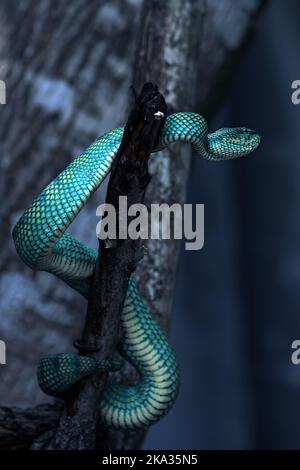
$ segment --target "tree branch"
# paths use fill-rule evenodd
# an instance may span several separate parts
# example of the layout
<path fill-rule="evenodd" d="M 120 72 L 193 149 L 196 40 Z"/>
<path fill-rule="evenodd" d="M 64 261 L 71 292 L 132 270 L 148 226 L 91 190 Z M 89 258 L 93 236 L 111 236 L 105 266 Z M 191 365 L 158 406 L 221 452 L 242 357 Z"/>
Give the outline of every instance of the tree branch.
<path fill-rule="evenodd" d="M 123 239 L 99 241 L 99 249 L 98 260 L 94 274 L 88 304 L 86 320 L 79 348 L 79 354 L 97 354 L 102 358 L 112 357 L 116 352 L 117 344 L 120 338 L 120 318 L 127 291 L 128 281 L 138 262 L 141 257 L 142 245 L 140 240 L 133 240 L 129 239 Z M 105 203 L 113 205 L 116 210 L 116 220 L 119 221 L 119 196 L 126 196 L 128 204 L 143 203 L 146 188 L 150 179 L 148 171 L 148 160 L 158 140 L 159 135 L 164 123 L 164 119 L 157 119 L 157 113 L 164 117 L 167 111 L 165 100 L 156 87 L 149 83 L 144 85 L 141 94 L 137 98 L 126 125 L 121 145 L 113 165 Z M 82 380 L 80 385 L 76 384 L 68 394 L 66 409 L 62 416 L 54 439 L 50 448 L 59 449 L 93 449 L 95 445 L 98 425 L 98 411 L 102 393 L 106 384 L 107 373 L 103 372 Z"/>

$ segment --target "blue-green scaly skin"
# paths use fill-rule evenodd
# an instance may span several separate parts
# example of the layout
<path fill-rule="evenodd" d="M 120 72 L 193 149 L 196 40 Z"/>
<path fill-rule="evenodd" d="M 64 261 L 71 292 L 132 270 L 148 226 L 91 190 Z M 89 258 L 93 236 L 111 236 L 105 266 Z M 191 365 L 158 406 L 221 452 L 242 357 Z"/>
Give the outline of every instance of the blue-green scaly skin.
<path fill-rule="evenodd" d="M 25 212 L 14 228 L 13 237 L 17 252 L 24 262 L 33 269 L 47 271 L 56 275 L 85 297 L 88 295 L 90 279 L 95 265 L 97 254 L 66 232 L 67 228 L 93 193 L 98 188 L 108 172 L 119 147 L 123 133 L 123 127 L 113 130 L 99 138 L 52 181 Z M 120 347 L 121 353 L 139 372 L 140 378 L 136 384 L 131 386 L 115 383 L 110 379 L 105 390 L 104 397 L 100 404 L 100 416 L 105 425 L 119 429 L 132 429 L 148 427 L 166 414 L 175 402 L 179 386 L 179 372 L 175 356 L 164 334 L 154 320 L 140 297 L 134 279 L 130 280 L 121 320 L 123 329 L 123 339 Z M 249 154 L 258 146 L 261 137 L 253 131 L 245 128 L 222 129 L 208 135 L 207 123 L 203 117 L 195 113 L 175 113 L 167 118 L 156 151 L 176 141 L 190 142 L 203 158 L 216 161 L 234 158 Z M 69 354 L 57 354 L 41 358 L 38 369 L 38 379 L 41 387 L 46 394 L 58 396 L 70 387 L 81 378 L 102 369 L 115 371 L 120 365 L 117 360 L 106 360 Z"/>

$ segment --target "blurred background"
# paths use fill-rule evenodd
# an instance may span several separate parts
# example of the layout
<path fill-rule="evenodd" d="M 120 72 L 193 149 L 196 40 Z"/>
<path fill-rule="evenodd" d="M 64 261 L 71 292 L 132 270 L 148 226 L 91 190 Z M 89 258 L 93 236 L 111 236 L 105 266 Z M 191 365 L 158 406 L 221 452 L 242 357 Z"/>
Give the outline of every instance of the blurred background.
<path fill-rule="evenodd" d="M 300 166 L 299 151 L 300 107 L 291 103 L 291 83 L 300 78 L 299 54 L 300 38 L 300 4 L 295 0 L 270 0 L 258 18 L 253 36 L 241 55 L 217 111 L 210 119 L 210 128 L 246 125 L 262 134 L 261 147 L 246 160 L 211 164 L 193 155 L 186 202 L 205 204 L 205 247 L 198 252 L 181 251 L 171 321 L 171 341 L 177 353 L 182 373 L 181 393 L 170 414 L 150 429 L 144 445 L 145 449 L 300 449 L 300 367 L 291 364 L 291 341 L 300 338 Z M 67 3 L 68 14 L 64 15 L 63 3 L 47 0 L 34 3 L 30 14 L 29 1 L 13 1 L 0 4 L 0 71 L 7 84 L 7 104 L 0 107 L 1 171 L 0 338 L 7 342 L 7 366 L 1 366 L 0 405 L 30 406 L 48 400 L 37 388 L 35 370 L 38 357 L 44 353 L 68 350 L 83 321 L 84 302 L 65 285 L 46 273 L 31 273 L 16 256 L 10 233 L 15 222 L 33 198 L 65 165 L 97 136 L 123 122 L 126 110 L 135 42 L 142 0 L 102 2 L 94 8 L 79 2 Z M 74 223 L 72 234 L 94 247 L 95 208 L 104 196 L 98 194 Z M 77 30 L 95 22 L 91 34 L 79 35 Z M 64 31 L 63 48 L 59 41 Z"/>

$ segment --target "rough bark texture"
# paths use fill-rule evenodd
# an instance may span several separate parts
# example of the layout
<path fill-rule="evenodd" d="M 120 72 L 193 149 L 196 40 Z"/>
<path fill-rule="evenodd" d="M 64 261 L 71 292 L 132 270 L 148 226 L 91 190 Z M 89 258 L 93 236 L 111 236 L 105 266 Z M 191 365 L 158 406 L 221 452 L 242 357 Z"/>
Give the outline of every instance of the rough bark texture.
<path fill-rule="evenodd" d="M 127 291 L 129 279 L 142 255 L 142 247 L 141 240 L 121 239 L 113 239 L 99 240 L 99 255 L 93 278 L 89 297 L 86 321 L 81 339 L 79 353 L 84 354 L 93 354 L 91 350 L 98 351 L 97 356 L 104 358 L 115 356 L 120 336 L 120 319 Z M 106 203 L 116 208 L 116 220 L 119 221 L 119 196 L 126 197 L 129 205 L 144 203 L 144 195 L 150 179 L 148 168 L 148 161 L 151 154 L 156 145 L 165 120 L 167 109 L 164 99 L 153 84 L 149 83 L 144 86 L 133 107 L 128 118 L 120 148 L 113 165 L 107 192 Z M 94 449 L 96 444 L 100 400 L 106 383 L 107 373 L 103 372 L 81 381 L 81 389 L 77 383 L 69 392 L 66 409 L 61 417 L 55 437 L 51 445 L 51 449 Z M 161 113 L 162 118 L 157 118 L 156 113 Z M 98 443 L 103 446 L 103 438 Z M 123 225 L 122 230 L 128 230 Z M 130 217 L 126 223 L 130 224 Z M 119 229 L 117 222 L 117 234 Z"/>
<path fill-rule="evenodd" d="M 1 135 L 2 197 L 1 216 L 2 220 L 1 245 L 7 248 L 0 253 L 1 278 L 0 285 L 1 330 L 0 335 L 7 343 L 8 364 L 2 372 L 1 400 L 9 404 L 29 404 L 45 399 L 37 389 L 35 370 L 37 359 L 41 354 L 68 351 L 80 328 L 76 315 L 84 311 L 84 305 L 77 295 L 53 277 L 44 273 L 32 273 L 17 259 L 10 235 L 11 229 L 19 215 L 45 185 L 76 155 L 98 135 L 122 122 L 123 117 L 118 111 L 124 107 L 129 83 L 133 45 L 138 48 L 134 82 L 137 89 L 145 81 L 155 81 L 165 97 L 170 110 L 192 110 L 211 114 L 220 100 L 219 90 L 223 89 L 263 2 L 258 0 L 191 0 L 184 2 L 176 0 L 156 0 L 145 2 L 140 40 L 136 42 L 136 28 L 141 1 L 90 1 L 76 0 L 67 4 L 57 1 L 44 0 L 33 8 L 30 0 L 25 0 L 21 3 L 7 0 L 1 5 L 0 16 L 2 31 L 0 47 L 0 78 L 7 81 L 7 104 L 2 111 L 0 131 Z M 175 283 L 176 263 L 180 245 L 172 241 L 164 242 L 152 240 L 147 245 L 148 254 L 140 264 L 137 274 L 140 290 L 153 313 L 164 329 L 168 329 Z M 152 181 L 147 192 L 148 202 L 184 202 L 191 150 L 175 147 L 151 159 L 150 169 Z M 99 195 L 90 208 L 80 215 L 73 228 L 73 234 L 85 242 L 95 246 L 95 204 L 100 202 Z M 144 436 L 138 433 L 111 433 L 102 438 L 102 445 L 112 449 L 137 448 Z"/>
<path fill-rule="evenodd" d="M 0 426 L 1 430 L 0 449 L 9 449 L 13 450 L 28 449 L 33 440 L 37 439 L 41 434 L 48 433 L 54 430 L 57 426 L 59 419 L 61 406 L 59 405 L 42 404 L 37 406 L 34 408 L 24 409 L 16 407 L 0 407 Z"/>

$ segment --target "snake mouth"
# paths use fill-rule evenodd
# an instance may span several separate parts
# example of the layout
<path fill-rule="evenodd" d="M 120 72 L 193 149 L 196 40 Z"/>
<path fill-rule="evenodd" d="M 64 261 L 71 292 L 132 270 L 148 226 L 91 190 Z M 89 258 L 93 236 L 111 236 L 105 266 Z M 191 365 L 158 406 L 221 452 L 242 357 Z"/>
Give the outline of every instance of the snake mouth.
<path fill-rule="evenodd" d="M 261 141 L 261 136 L 254 131 L 250 131 L 252 132 L 251 136 L 249 133 L 248 135 L 243 142 L 243 146 L 245 149 L 245 151 L 250 152 L 254 151 L 259 145 Z"/>

